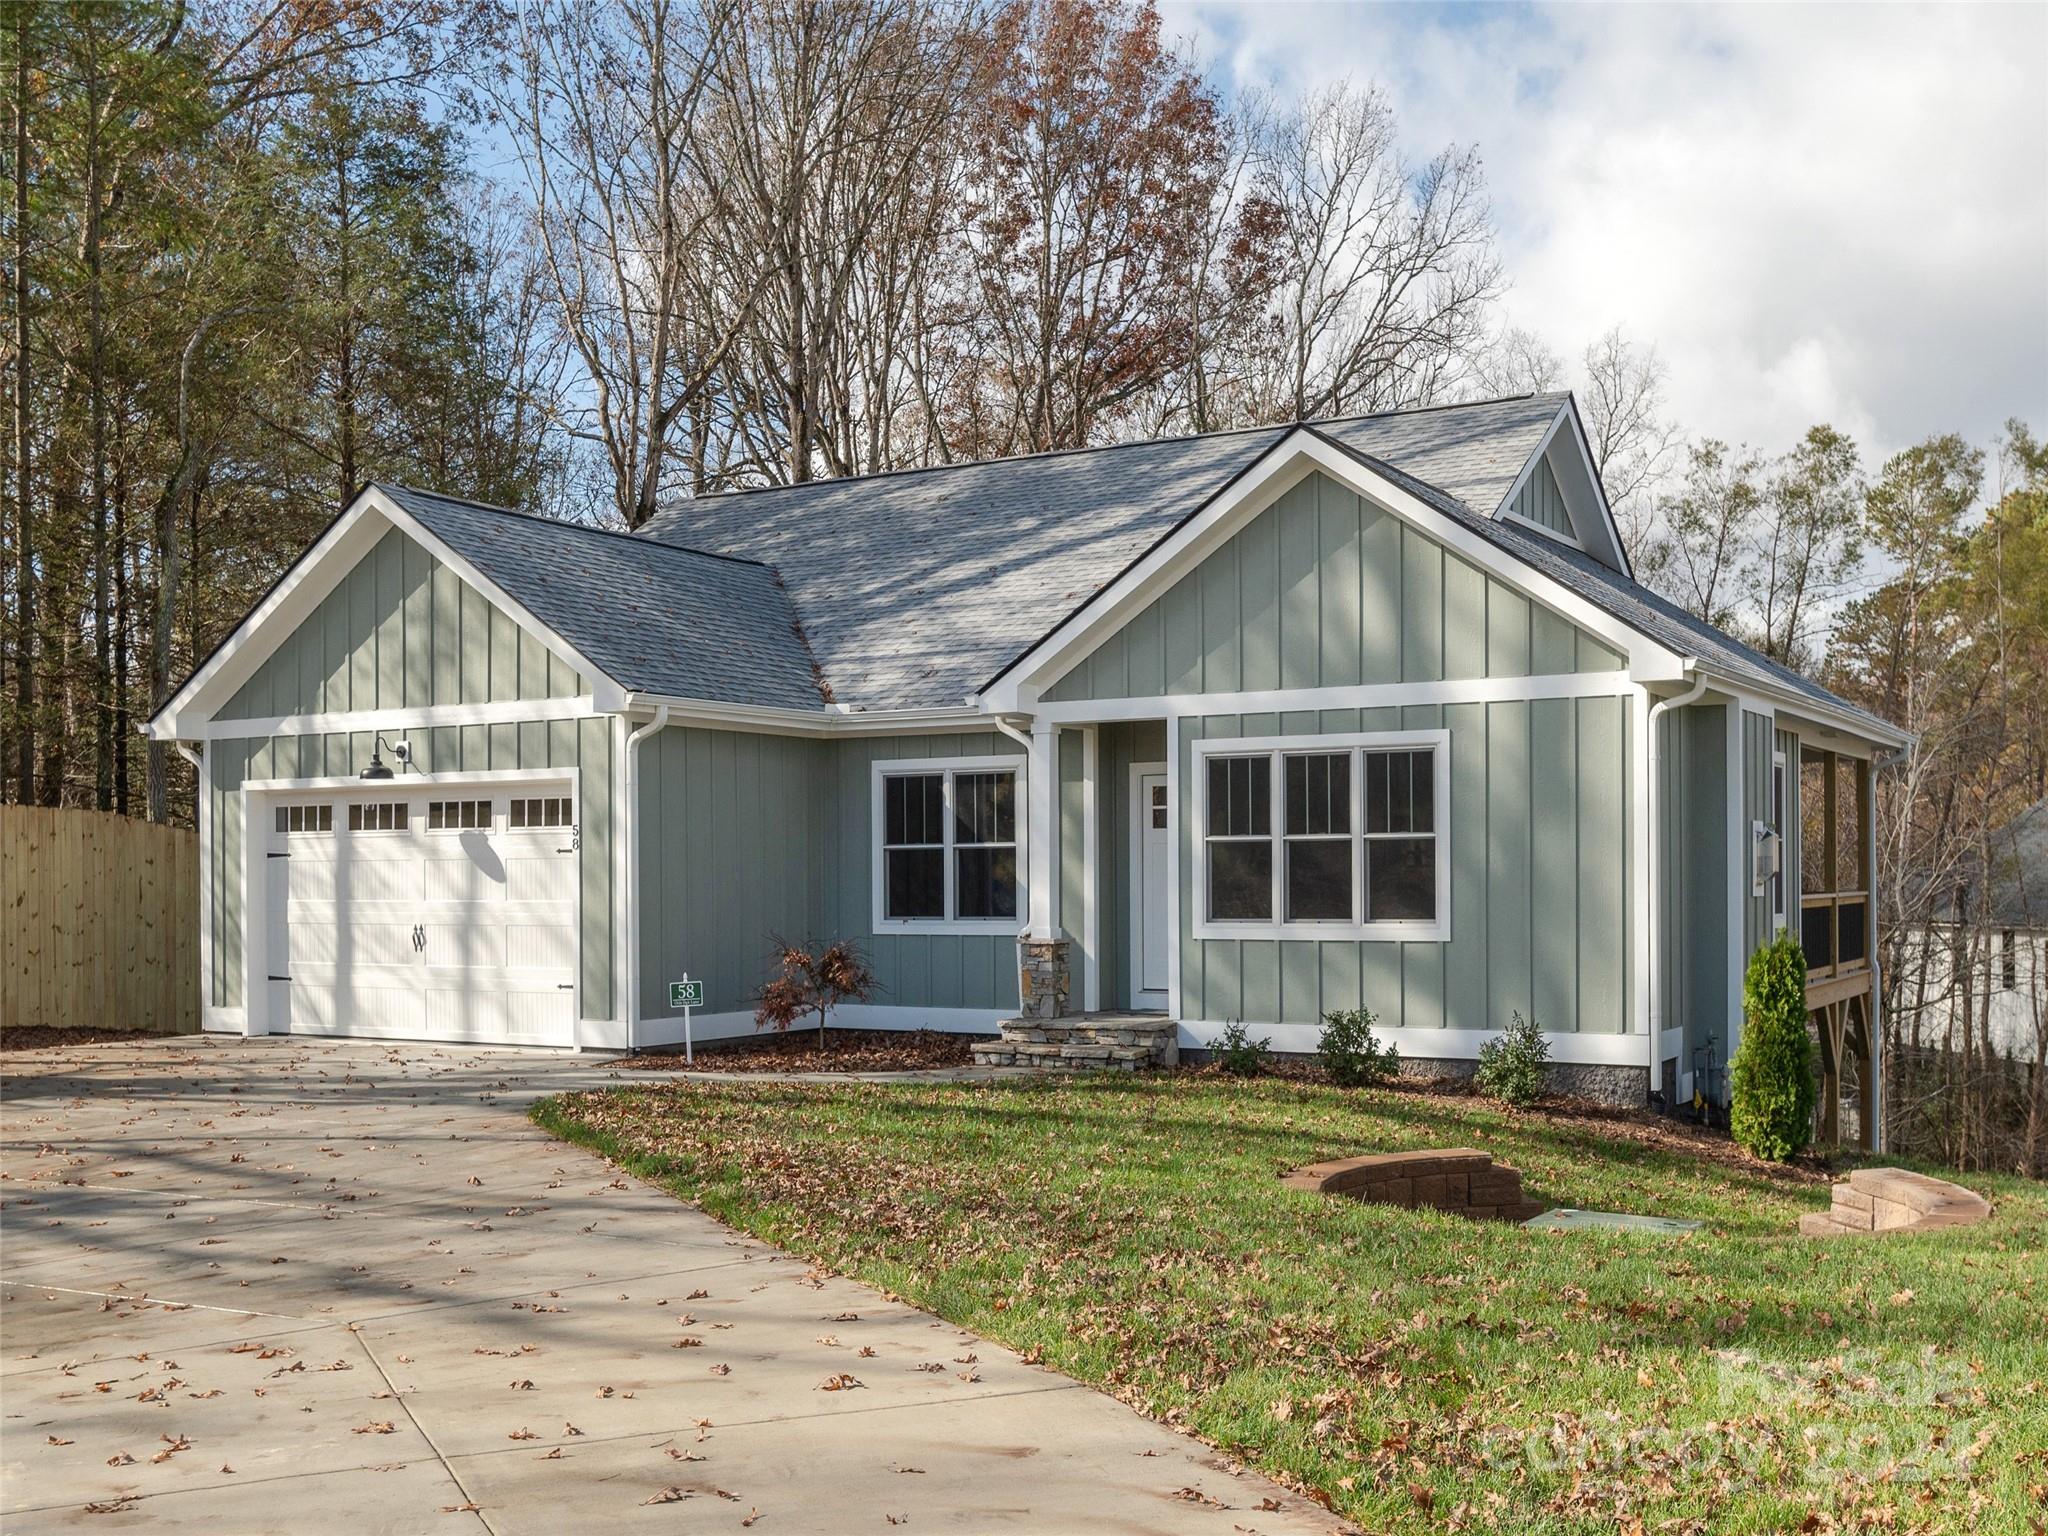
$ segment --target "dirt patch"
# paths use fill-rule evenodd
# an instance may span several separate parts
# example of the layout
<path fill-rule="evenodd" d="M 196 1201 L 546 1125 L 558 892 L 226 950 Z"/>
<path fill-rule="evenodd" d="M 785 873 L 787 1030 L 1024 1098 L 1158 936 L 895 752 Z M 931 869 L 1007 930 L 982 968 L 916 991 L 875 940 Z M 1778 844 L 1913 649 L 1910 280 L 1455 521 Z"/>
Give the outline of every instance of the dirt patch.
<path fill-rule="evenodd" d="M 8 1053 L 147 1039 L 177 1039 L 179 1036 L 160 1036 L 147 1031 L 87 1028 L 83 1029 L 25 1025 L 0 1029 L 0 1053 Z"/>
<path fill-rule="evenodd" d="M 930 1070 L 971 1066 L 970 1045 L 979 1037 L 925 1030 L 907 1031 L 829 1029 L 821 1048 L 816 1030 L 758 1037 L 734 1044 L 699 1046 L 694 1070 L 720 1072 L 840 1072 L 853 1073 Z M 670 1071 L 688 1070 L 681 1052 L 666 1051 L 662 1054 L 638 1054 L 619 1063 L 630 1068 Z"/>

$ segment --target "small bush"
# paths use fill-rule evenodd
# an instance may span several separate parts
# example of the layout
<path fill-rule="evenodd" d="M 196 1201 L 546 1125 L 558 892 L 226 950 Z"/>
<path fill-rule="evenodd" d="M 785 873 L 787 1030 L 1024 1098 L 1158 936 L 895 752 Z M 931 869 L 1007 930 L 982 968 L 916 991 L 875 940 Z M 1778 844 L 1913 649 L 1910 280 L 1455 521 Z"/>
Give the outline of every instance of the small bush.
<path fill-rule="evenodd" d="M 1745 1028 L 1731 1068 L 1730 1128 L 1735 1140 L 1753 1155 L 1774 1161 L 1786 1161 L 1810 1144 L 1817 1097 L 1805 1002 L 1806 965 L 1801 946 L 1786 933 L 1750 957 L 1743 989 Z"/>
<path fill-rule="evenodd" d="M 1483 1095 L 1515 1108 L 1526 1107 L 1542 1096 L 1549 1051 L 1539 1025 L 1515 1011 L 1509 1028 L 1500 1036 L 1481 1044 L 1475 1082 Z"/>
<path fill-rule="evenodd" d="M 1243 1021 L 1231 1020 L 1211 1048 L 1216 1063 L 1224 1073 L 1246 1077 L 1259 1075 L 1265 1070 L 1270 1054 L 1270 1037 L 1253 1039 Z"/>
<path fill-rule="evenodd" d="M 1346 1087 L 1374 1086 L 1388 1081 L 1398 1075 L 1400 1060 L 1397 1047 L 1380 1044 L 1373 1030 L 1377 1016 L 1368 1009 L 1326 1012 L 1317 1054 L 1333 1082 Z"/>

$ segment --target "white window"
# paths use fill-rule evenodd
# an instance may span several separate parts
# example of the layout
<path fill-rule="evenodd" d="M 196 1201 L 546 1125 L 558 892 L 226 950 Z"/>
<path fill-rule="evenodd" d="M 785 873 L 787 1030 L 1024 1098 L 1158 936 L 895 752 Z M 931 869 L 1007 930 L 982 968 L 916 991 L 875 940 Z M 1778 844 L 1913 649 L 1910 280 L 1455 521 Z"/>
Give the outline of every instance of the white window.
<path fill-rule="evenodd" d="M 347 824 L 350 831 L 407 831 L 409 824 L 409 806 L 407 802 L 383 802 L 379 803 L 350 803 Z"/>
<path fill-rule="evenodd" d="M 1197 939 L 1276 937 L 1444 940 L 1449 937 L 1449 839 L 1444 819 L 1448 782 L 1449 736 L 1440 730 L 1359 735 L 1203 741 L 1195 746 Z"/>
<path fill-rule="evenodd" d="M 464 800 L 430 801 L 428 805 L 428 830 L 463 830 L 478 829 L 490 831 L 493 821 L 491 800 L 466 799 Z"/>
<path fill-rule="evenodd" d="M 513 798 L 509 806 L 509 825 L 515 829 L 562 827 L 571 825 L 570 802 L 567 797 L 543 797 L 539 798 Z"/>
<path fill-rule="evenodd" d="M 275 814 L 277 833 L 324 833 L 332 831 L 332 816 L 333 808 L 331 804 L 294 804 L 277 806 Z"/>
<path fill-rule="evenodd" d="M 1007 758 L 966 759 L 877 763 L 873 772 L 874 922 L 876 932 L 1018 931 L 1024 907 L 1021 854 L 1022 810 L 1019 761 Z"/>

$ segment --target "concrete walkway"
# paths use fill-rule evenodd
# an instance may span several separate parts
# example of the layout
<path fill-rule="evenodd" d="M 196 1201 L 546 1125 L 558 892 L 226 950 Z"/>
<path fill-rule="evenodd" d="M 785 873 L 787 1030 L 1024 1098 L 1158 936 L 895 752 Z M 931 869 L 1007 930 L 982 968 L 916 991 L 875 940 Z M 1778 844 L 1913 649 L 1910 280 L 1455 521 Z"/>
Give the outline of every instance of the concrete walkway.
<path fill-rule="evenodd" d="M 522 1110 L 536 1095 L 646 1076 L 543 1054 L 282 1039 L 203 1038 L 8 1054 L 0 1135 L 0 1523 L 8 1531 L 313 1532 L 572 1532 L 581 1530 L 1319 1532 L 1342 1529 L 1328 1514 L 1105 1397 L 864 1286 L 822 1275 L 531 1127 Z"/>

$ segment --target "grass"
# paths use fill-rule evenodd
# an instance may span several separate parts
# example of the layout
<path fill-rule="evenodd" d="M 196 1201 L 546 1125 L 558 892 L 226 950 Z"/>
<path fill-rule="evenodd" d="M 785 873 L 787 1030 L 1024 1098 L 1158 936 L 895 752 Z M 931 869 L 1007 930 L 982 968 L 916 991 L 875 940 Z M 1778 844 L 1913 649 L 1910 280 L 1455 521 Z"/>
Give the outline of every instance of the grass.
<path fill-rule="evenodd" d="M 2041 1532 L 2048 1494 L 2048 1187 L 2015 1178 L 1971 1177 L 1998 1213 L 1978 1228 L 1880 1240 L 1801 1240 L 1796 1217 L 1828 1204 L 1825 1174 L 1751 1164 L 1722 1143 L 1594 1116 L 1513 1115 L 1471 1099 L 1184 1075 L 943 1086 L 678 1083 L 565 1096 L 535 1106 L 539 1123 L 694 1201 L 722 1221 L 895 1294 L 1097 1386 L 1316 1496 L 1374 1531 Z M 1358 1152 L 1475 1145 L 1522 1170 L 1531 1193 L 1549 1203 L 1702 1219 L 1707 1229 L 1678 1240 L 1591 1232 L 1547 1234 L 1282 1190 L 1275 1176 L 1302 1163 Z"/>

